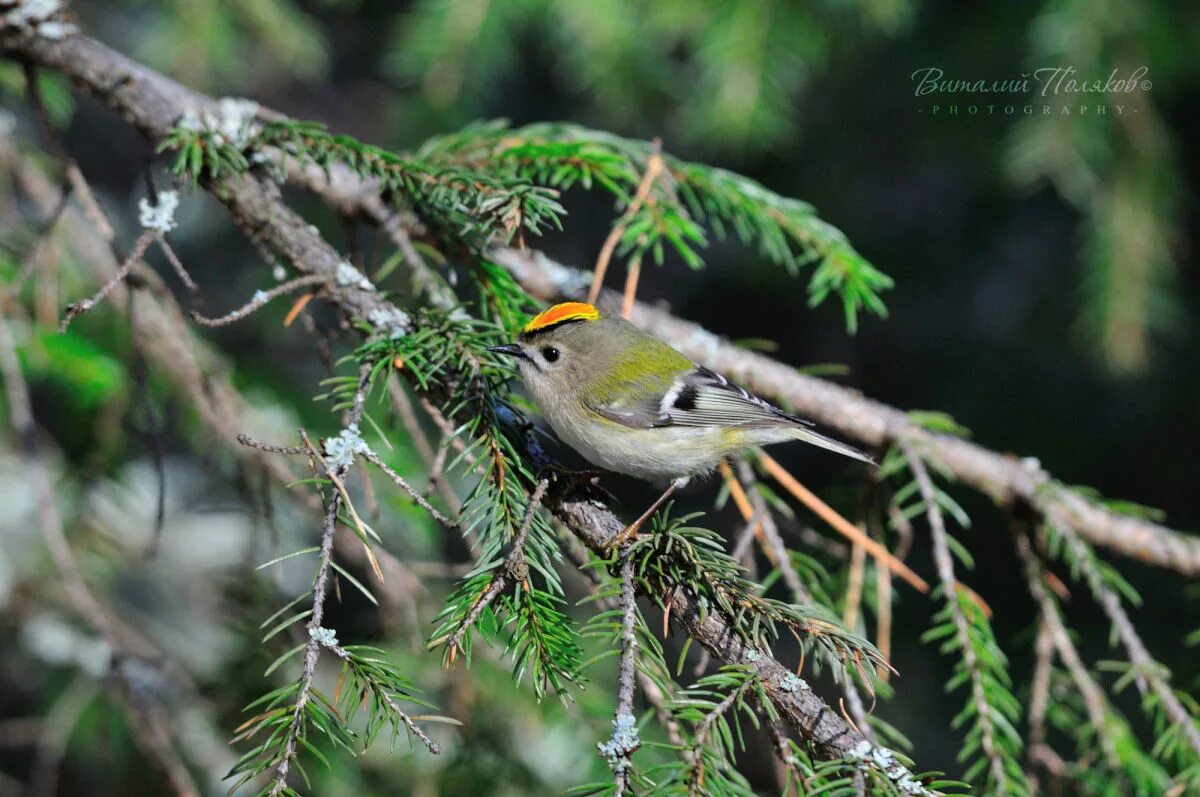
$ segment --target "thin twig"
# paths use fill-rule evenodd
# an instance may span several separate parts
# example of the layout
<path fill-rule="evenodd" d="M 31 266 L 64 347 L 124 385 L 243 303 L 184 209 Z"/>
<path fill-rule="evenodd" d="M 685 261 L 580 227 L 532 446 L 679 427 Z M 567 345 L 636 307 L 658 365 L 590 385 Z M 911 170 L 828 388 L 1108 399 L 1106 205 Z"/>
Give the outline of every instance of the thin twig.
<path fill-rule="evenodd" d="M 63 215 L 68 206 L 71 195 L 70 183 L 67 183 L 62 189 L 54 206 L 46 219 L 42 222 L 33 242 L 23 257 L 21 266 L 16 275 L 6 287 L 7 294 L 11 297 L 17 296 L 25 281 L 37 267 L 37 263 L 43 244 L 49 243 L 52 239 L 51 235 L 58 221 Z"/>
<path fill-rule="evenodd" d="M 412 273 L 414 286 L 428 298 L 432 305 L 444 310 L 452 310 L 460 305 L 458 299 L 454 293 L 429 266 L 417 251 L 405 223 L 399 214 L 385 210 L 387 215 L 381 227 L 401 253 Z"/>
<path fill-rule="evenodd" d="M 749 518 L 744 518 L 744 523 L 741 530 L 737 535 L 733 546 L 730 550 L 731 557 L 741 562 L 746 569 L 748 573 L 755 573 L 756 569 L 752 549 L 752 545 L 756 538 L 756 534 L 760 529 L 760 515 L 756 512 L 752 512 Z"/>
<path fill-rule="evenodd" d="M 327 587 L 333 556 L 333 546 L 341 497 L 340 493 L 335 490 L 329 493 L 319 553 L 319 561 L 314 583 L 312 609 L 306 628 L 310 634 L 306 645 L 297 694 L 293 709 L 292 718 L 286 731 L 283 754 L 276 768 L 269 793 L 270 797 L 278 797 L 287 787 L 287 779 L 305 723 L 305 712 L 322 646 L 316 631 L 322 628 Z"/>
<path fill-rule="evenodd" d="M 131 270 L 143 256 L 150 245 L 156 239 L 153 231 L 147 230 L 141 234 L 128 254 L 119 266 L 115 274 L 92 296 L 72 303 L 67 307 L 66 312 L 60 326 L 60 332 L 65 332 L 74 318 L 78 315 L 88 312 L 107 297 L 125 278 Z"/>
<path fill-rule="evenodd" d="M 704 787 L 702 749 L 707 742 L 708 737 L 715 722 L 735 704 L 756 681 L 752 676 L 730 693 L 713 707 L 696 725 L 692 747 L 688 753 L 691 760 L 691 768 L 688 781 L 688 797 L 696 797 L 703 794 Z"/>
<path fill-rule="evenodd" d="M 319 285 L 325 282 L 325 278 L 317 275 L 310 275 L 297 278 L 277 286 L 269 290 L 257 292 L 251 301 L 223 316 L 216 318 L 208 318 L 195 311 L 191 313 L 192 319 L 203 326 L 212 327 L 222 327 L 243 319 L 259 309 L 275 298 L 291 293 L 300 288 Z"/>
<path fill-rule="evenodd" d="M 240 433 L 235 437 L 239 443 L 245 446 L 268 453 L 272 453 L 288 455 L 294 455 L 307 454 L 310 450 L 303 446 L 292 446 L 288 447 L 269 444 L 258 441 L 245 434 Z"/>
<path fill-rule="evenodd" d="M 628 207 L 617 224 L 615 224 L 604 241 L 596 262 L 592 285 L 588 295 L 588 303 L 596 304 L 610 260 L 628 225 L 645 201 L 655 180 L 662 171 L 664 164 L 660 151 L 661 142 L 655 138 L 652 152 L 647 161 L 646 170 Z"/>
<path fill-rule="evenodd" d="M 891 661 L 893 615 L 893 587 L 892 574 L 889 569 L 878 566 L 874 568 L 876 576 L 876 646 L 882 658 Z M 876 674 L 886 683 L 891 675 L 887 667 L 879 666 Z"/>
<path fill-rule="evenodd" d="M 796 767 L 796 759 L 789 742 L 786 732 L 779 721 L 767 722 L 767 730 L 772 742 L 772 750 L 777 763 L 776 772 L 778 785 L 782 789 L 781 797 L 791 797 L 791 787 L 793 782 L 798 784 L 802 783 L 802 778 Z"/>
<path fill-rule="evenodd" d="M 387 384 L 388 395 L 393 408 L 401 420 L 419 455 L 427 466 L 431 466 L 435 455 L 432 447 L 416 416 L 412 402 L 398 377 L 388 379 Z"/>
<path fill-rule="evenodd" d="M 791 592 L 795 602 L 803 604 L 813 604 L 813 596 L 802 582 L 792 563 L 791 557 L 779 531 L 766 500 L 756 487 L 757 481 L 753 469 L 744 458 L 738 460 L 738 475 L 746 487 L 749 505 L 758 519 L 759 542 L 772 565 L 779 569 L 785 584 Z"/>
<path fill-rule="evenodd" d="M 848 574 L 845 603 L 843 610 L 843 624 L 849 631 L 856 631 L 859 620 L 859 612 L 862 601 L 866 559 L 866 549 L 860 545 L 852 545 Z"/>
<path fill-rule="evenodd" d="M 628 319 L 633 311 L 641 270 L 642 256 L 634 256 L 628 266 L 621 313 L 623 318 Z"/>
<path fill-rule="evenodd" d="M 173 248 L 168 242 L 164 233 L 158 232 L 155 239 L 161 250 L 178 277 L 188 290 L 193 294 L 199 292 L 199 287 L 193 280 Z"/>
<path fill-rule="evenodd" d="M 923 593 L 928 592 L 928 583 L 881 545 L 856 526 L 852 524 L 804 486 L 775 460 L 765 452 L 759 450 L 758 457 L 765 470 L 789 492 L 841 534 L 856 544 L 861 545 L 878 561 L 919 591 Z"/>
<path fill-rule="evenodd" d="M 1049 704 L 1055 649 L 1055 644 L 1051 630 L 1044 617 L 1040 617 L 1038 623 L 1038 628 L 1034 646 L 1035 662 L 1031 683 L 1028 715 L 1028 736 L 1027 741 L 1030 748 L 1045 741 L 1046 733 L 1046 717 Z M 1035 780 L 1032 773 L 1027 771 L 1031 781 Z"/>
<path fill-rule="evenodd" d="M 373 464 L 382 471 L 399 487 L 406 492 L 420 507 L 426 511 L 437 521 L 448 528 L 458 528 L 458 523 L 447 517 L 435 508 L 408 482 L 383 461 L 373 450 L 368 450 L 361 452 L 362 457 Z"/>

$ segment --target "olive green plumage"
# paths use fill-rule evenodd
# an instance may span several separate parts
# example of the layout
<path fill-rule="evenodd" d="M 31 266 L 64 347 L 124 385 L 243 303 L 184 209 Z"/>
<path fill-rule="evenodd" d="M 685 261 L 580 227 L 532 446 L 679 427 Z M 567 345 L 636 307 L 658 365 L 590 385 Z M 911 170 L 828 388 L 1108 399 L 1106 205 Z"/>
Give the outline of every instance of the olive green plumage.
<path fill-rule="evenodd" d="M 515 343 L 493 349 L 517 357 L 521 374 L 531 397 L 560 439 L 598 467 L 654 481 L 672 480 L 679 484 L 696 474 L 711 470 L 721 459 L 755 446 L 797 439 L 861 460 L 870 461 L 863 453 L 813 431 L 805 421 L 788 414 L 692 362 L 677 351 L 619 317 L 601 315 L 589 304 L 571 303 L 550 308 L 530 322 Z"/>

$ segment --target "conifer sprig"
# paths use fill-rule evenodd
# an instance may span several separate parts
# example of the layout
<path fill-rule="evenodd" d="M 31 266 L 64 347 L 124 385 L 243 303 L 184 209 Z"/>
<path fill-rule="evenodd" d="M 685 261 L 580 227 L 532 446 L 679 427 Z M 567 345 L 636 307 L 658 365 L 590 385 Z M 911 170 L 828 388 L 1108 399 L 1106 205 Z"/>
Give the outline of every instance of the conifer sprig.
<path fill-rule="evenodd" d="M 652 185 L 651 196 L 625 228 L 618 254 L 635 260 L 649 254 L 661 265 L 667 246 L 693 269 L 703 265 L 699 251 L 709 244 L 702 225 L 707 225 L 719 241 L 734 237 L 792 273 L 816 264 L 809 283 L 810 305 L 817 306 L 833 292 L 841 298 L 848 329 L 855 330 L 861 309 L 882 317 L 887 313 L 880 294 L 893 286 L 892 280 L 858 254 L 838 229 L 818 217 L 812 205 L 778 195 L 754 181 L 729 171 L 664 155 L 665 177 Z M 436 163 L 503 172 L 561 190 L 577 186 L 607 190 L 621 207 L 627 206 L 656 149 L 650 142 L 630 140 L 570 124 L 544 123 L 512 129 L 501 122 L 467 128 L 459 133 L 432 139 L 419 149 L 415 156 Z"/>
<path fill-rule="evenodd" d="M 1013 694 L 1008 659 L 996 641 L 988 616 L 972 592 L 957 580 L 954 565 L 955 554 L 968 569 L 972 563 L 961 544 L 953 542 L 945 523 L 943 507 L 957 507 L 950 497 L 936 487 L 921 459 L 902 443 L 898 451 L 914 480 L 897 491 L 894 499 L 898 504 L 915 496 L 914 506 L 925 514 L 931 534 L 933 553 L 940 583 L 934 593 L 945 602 L 934 618 L 934 625 L 922 638 L 928 642 L 939 642 L 942 654 L 957 654 L 954 676 L 946 686 L 947 693 L 966 685 L 969 697 L 962 711 L 954 718 L 953 727 L 966 732 L 958 760 L 968 764 L 963 778 L 980 786 L 986 794 L 1027 795 L 1031 792 L 1021 761 L 1023 743 L 1017 725 L 1022 706 Z M 893 473 L 898 466 L 897 451 L 892 451 L 882 470 Z M 913 507 L 900 509 L 903 516 L 913 515 Z"/>

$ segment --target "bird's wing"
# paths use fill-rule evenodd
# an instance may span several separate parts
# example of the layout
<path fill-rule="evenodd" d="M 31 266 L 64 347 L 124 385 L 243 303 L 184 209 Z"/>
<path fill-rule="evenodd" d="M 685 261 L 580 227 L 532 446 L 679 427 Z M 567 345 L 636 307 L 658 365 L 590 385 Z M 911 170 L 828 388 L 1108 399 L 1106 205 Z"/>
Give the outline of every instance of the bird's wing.
<path fill-rule="evenodd" d="M 603 417 L 627 427 L 641 429 L 671 427 L 761 429 L 765 427 L 782 429 L 788 437 L 865 462 L 874 463 L 871 457 L 855 448 L 813 430 L 811 422 L 789 414 L 747 391 L 707 368 L 693 367 L 673 378 L 665 389 L 629 391 L 619 400 L 596 405 L 591 408 Z"/>
<path fill-rule="evenodd" d="M 698 367 L 679 377 L 661 401 L 661 409 L 671 425 L 688 426 L 756 426 L 792 423 L 807 425 L 812 423 L 790 415 L 707 368 Z"/>
<path fill-rule="evenodd" d="M 706 368 L 694 367 L 656 385 L 640 385 L 640 389 L 627 391 L 609 401 L 599 403 L 592 408 L 604 417 L 631 428 L 646 428 L 676 426 L 700 427 L 711 426 L 756 426 L 792 423 L 805 424 L 810 423 L 791 416 Z"/>

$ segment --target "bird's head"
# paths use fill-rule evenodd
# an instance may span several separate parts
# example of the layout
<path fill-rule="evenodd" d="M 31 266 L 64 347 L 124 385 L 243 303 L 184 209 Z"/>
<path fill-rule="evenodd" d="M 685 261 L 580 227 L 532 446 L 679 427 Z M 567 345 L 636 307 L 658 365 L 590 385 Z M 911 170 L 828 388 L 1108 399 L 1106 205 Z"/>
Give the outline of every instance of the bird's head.
<path fill-rule="evenodd" d="M 536 400 L 544 390 L 559 394 L 572 393 L 597 367 L 602 367 L 614 349 L 622 346 L 620 325 L 611 323 L 614 319 L 605 318 L 593 305 L 580 302 L 567 302 L 553 306 L 529 320 L 514 343 L 493 347 L 489 350 L 516 358 L 523 378 Z"/>

